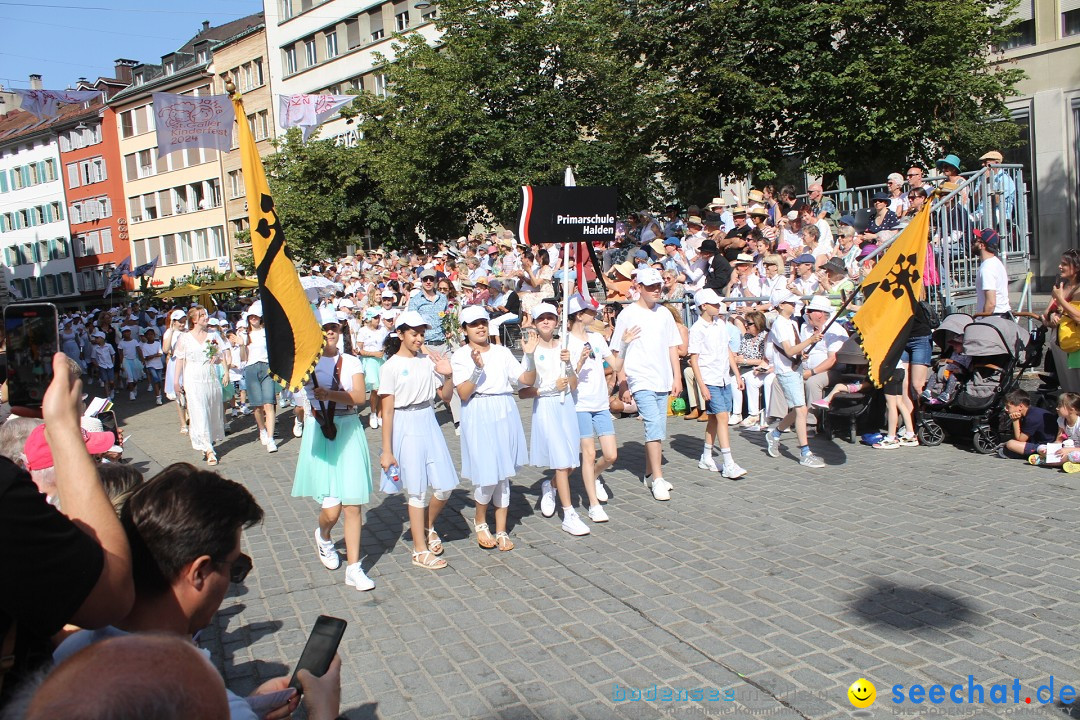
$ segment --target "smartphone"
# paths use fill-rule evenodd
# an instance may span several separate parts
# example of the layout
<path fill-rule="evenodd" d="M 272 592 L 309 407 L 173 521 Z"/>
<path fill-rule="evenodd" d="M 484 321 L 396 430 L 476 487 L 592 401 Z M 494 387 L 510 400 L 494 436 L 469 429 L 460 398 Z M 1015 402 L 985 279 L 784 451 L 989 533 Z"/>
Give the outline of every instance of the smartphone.
<path fill-rule="evenodd" d="M 302 688 L 296 676 L 297 672 L 302 669 L 306 669 L 316 677 L 320 677 L 326 673 L 342 639 L 347 625 L 346 621 L 335 617 L 320 615 L 317 619 L 289 683 L 291 687 L 302 693 Z"/>
<path fill-rule="evenodd" d="M 114 445 L 120 446 L 121 442 L 115 411 L 109 410 L 98 412 L 97 417 L 102 423 L 103 432 L 111 432 L 114 437 Z"/>
<path fill-rule="evenodd" d="M 46 390 L 53 377 L 52 366 L 53 355 L 59 351 L 58 318 L 56 306 L 49 303 L 13 304 L 6 307 L 3 314 L 7 345 L 7 366 L 6 375 L 8 390 L 8 399 L 11 406 L 40 407 Z"/>

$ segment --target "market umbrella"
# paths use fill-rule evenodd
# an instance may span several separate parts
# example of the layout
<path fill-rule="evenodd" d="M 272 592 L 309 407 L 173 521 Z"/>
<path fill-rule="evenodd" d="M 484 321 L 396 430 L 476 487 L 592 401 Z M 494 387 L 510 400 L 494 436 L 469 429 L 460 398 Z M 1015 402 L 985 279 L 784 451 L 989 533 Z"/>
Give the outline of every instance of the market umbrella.
<path fill-rule="evenodd" d="M 206 292 L 222 292 L 246 289 L 253 289 L 258 287 L 258 283 L 256 279 L 240 278 L 220 280 L 202 286 L 201 289 Z"/>
<path fill-rule="evenodd" d="M 333 297 L 336 292 L 345 288 L 342 284 L 333 282 L 321 276 L 306 276 L 300 278 L 301 285 L 305 292 L 309 300 L 313 303 L 317 303 L 320 297 Z"/>
<path fill-rule="evenodd" d="M 189 283 L 187 283 L 165 291 L 158 294 L 159 298 L 178 298 L 194 296 L 204 292 L 203 287 Z"/>

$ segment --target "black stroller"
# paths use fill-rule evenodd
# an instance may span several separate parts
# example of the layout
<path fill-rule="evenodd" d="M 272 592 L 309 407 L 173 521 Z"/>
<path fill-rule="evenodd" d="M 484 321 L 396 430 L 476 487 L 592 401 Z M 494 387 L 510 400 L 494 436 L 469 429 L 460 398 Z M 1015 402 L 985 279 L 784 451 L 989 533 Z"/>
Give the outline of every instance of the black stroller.
<path fill-rule="evenodd" d="M 934 332 L 934 341 L 943 349 L 951 337 L 962 336 L 963 353 L 972 359 L 970 375 L 953 397 L 943 404 L 933 405 L 924 402 L 918 414 L 917 433 L 920 444 L 931 446 L 941 445 L 946 434 L 969 434 L 976 452 L 991 454 L 1004 439 L 1007 418 L 1004 412 L 1004 396 L 1018 387 L 1022 373 L 1040 361 L 1045 337 L 1045 327 L 1029 334 L 1015 320 L 994 316 L 975 319 L 968 315 L 957 313 L 946 317 Z M 1029 313 L 1020 313 L 1026 317 L 1039 318 Z"/>

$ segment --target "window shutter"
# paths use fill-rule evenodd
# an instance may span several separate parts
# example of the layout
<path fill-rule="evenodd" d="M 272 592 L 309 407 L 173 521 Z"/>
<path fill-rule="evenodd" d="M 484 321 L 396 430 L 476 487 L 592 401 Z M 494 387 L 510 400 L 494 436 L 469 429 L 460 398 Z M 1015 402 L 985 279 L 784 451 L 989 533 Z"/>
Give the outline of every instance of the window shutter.
<path fill-rule="evenodd" d="M 80 186 L 78 164 L 76 163 L 72 163 L 67 165 L 68 178 L 70 187 L 72 188 L 76 188 Z"/>
<path fill-rule="evenodd" d="M 0 233 L 7 231 L 7 226 L 6 215 L 0 215 Z"/>
<path fill-rule="evenodd" d="M 43 210 L 44 218 L 45 223 L 50 223 L 54 221 L 52 208 L 51 204 L 43 206 Z"/>
<path fill-rule="evenodd" d="M 114 251 L 111 232 L 111 228 L 104 228 L 101 232 L 101 244 L 103 253 L 110 253 Z"/>
<path fill-rule="evenodd" d="M 55 220 L 60 221 L 64 221 L 63 209 L 63 205 L 59 203 L 54 203 L 54 216 Z"/>
<path fill-rule="evenodd" d="M 98 163 L 100 174 L 100 180 L 107 180 L 107 166 L 104 160 L 102 158 Z"/>
<path fill-rule="evenodd" d="M 22 186 L 27 187 L 31 185 L 30 176 L 30 168 L 28 164 L 19 168 L 22 178 Z"/>
<path fill-rule="evenodd" d="M 7 173 L 0 171 L 0 193 L 5 193 L 9 191 L 8 179 L 7 178 Z"/>
<path fill-rule="evenodd" d="M 37 166 L 38 182 L 42 183 L 46 182 L 47 174 L 46 167 L 46 163 L 43 161 L 36 163 Z"/>

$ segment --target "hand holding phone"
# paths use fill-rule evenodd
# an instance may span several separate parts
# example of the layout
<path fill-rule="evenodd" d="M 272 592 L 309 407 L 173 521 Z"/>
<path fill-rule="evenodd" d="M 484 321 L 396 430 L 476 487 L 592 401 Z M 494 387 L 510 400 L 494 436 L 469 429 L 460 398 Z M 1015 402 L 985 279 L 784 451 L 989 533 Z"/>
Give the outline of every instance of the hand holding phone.
<path fill-rule="evenodd" d="M 59 350 L 58 316 L 56 306 L 50 303 L 11 304 L 4 309 L 3 315 L 7 346 L 7 379 L 8 401 L 12 407 L 40 408 L 46 391 L 53 377 L 53 357 Z"/>
<path fill-rule="evenodd" d="M 320 677 L 326 674 L 336 653 L 347 626 L 347 621 L 335 617 L 320 615 L 317 619 L 289 683 L 289 687 L 295 688 L 298 692 L 303 692 L 303 688 L 297 678 L 297 673 L 301 670 L 306 670 L 316 677 Z"/>

